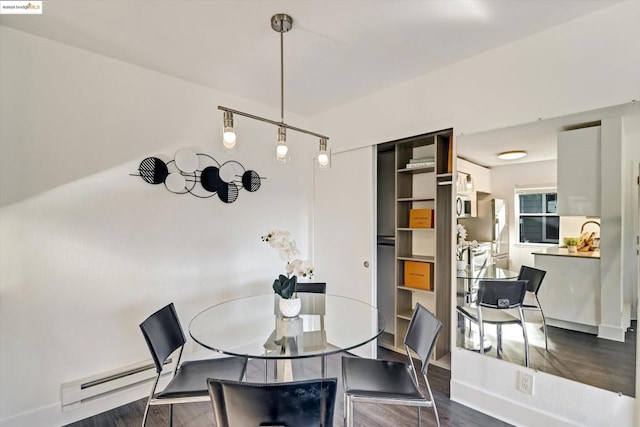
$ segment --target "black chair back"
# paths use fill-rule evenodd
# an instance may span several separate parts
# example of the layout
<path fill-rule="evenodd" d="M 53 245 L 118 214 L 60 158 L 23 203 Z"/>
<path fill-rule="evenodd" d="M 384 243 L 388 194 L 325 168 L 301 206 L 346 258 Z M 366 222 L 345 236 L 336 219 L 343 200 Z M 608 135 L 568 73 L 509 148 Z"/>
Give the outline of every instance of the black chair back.
<path fill-rule="evenodd" d="M 224 380 L 208 379 L 207 383 L 213 406 L 217 427 L 224 427 L 245 426 L 249 427 L 268 426 L 298 427 L 305 426 L 314 426 L 329 427 L 333 426 L 334 409 L 337 387 L 337 379 L 333 378 L 283 383 L 252 383 Z"/>
<path fill-rule="evenodd" d="M 522 305 L 526 291 L 527 281 L 523 280 L 480 280 L 477 299 L 478 306 L 496 309 L 511 309 Z"/>
<path fill-rule="evenodd" d="M 162 372 L 162 367 L 169 356 L 177 349 L 181 347 L 185 344 L 186 340 L 176 312 L 173 303 L 169 304 L 148 317 L 145 321 L 140 324 L 140 328 L 151 353 L 158 373 Z"/>
<path fill-rule="evenodd" d="M 417 303 L 405 337 L 404 344 L 416 353 L 420 358 L 422 365 L 421 372 L 425 375 L 428 366 L 428 362 L 434 349 L 439 334 L 443 324 L 430 312 L 421 304 Z"/>
<path fill-rule="evenodd" d="M 518 280 L 527 280 L 527 291 L 532 292 L 537 295 L 541 284 L 547 272 L 542 270 L 522 265 L 520 270 Z"/>
<path fill-rule="evenodd" d="M 305 293 L 311 293 L 326 294 L 326 282 L 301 282 L 296 284 L 296 292 Z"/>

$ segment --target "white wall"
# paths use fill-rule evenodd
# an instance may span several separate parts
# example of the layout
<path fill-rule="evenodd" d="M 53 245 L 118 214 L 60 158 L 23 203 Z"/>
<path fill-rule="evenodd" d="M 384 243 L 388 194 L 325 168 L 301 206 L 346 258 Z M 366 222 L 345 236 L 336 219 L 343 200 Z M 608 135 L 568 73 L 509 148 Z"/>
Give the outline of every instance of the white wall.
<path fill-rule="evenodd" d="M 243 295 L 271 292 L 270 283 L 285 267 L 275 251 L 259 239 L 270 228 L 288 229 L 293 233 L 304 256 L 309 255 L 310 210 L 313 144 L 291 135 L 292 163 L 282 168 L 271 162 L 275 128 L 257 122 L 237 120 L 241 146 L 231 156 L 220 151 L 218 103 L 232 102 L 234 107 L 251 111 L 252 105 L 170 77 L 3 27 L 1 35 L 2 139 L 2 195 L 9 204 L 0 209 L 0 423 L 4 426 L 62 425 L 110 408 L 98 405 L 62 413 L 60 405 L 60 384 L 108 371 L 151 358 L 137 326 L 147 315 L 173 300 L 186 330 L 190 319 L 199 311 L 215 303 Z M 235 204 L 224 204 L 215 197 L 207 200 L 169 193 L 162 185 L 154 186 L 128 174 L 135 173 L 141 160 L 153 154 L 171 159 L 177 150 L 191 146 L 222 161 L 235 159 L 267 178 L 256 193 L 241 191 Z M 86 177 L 85 163 L 101 172 Z M 68 182 L 42 193 L 41 189 Z"/>
<path fill-rule="evenodd" d="M 491 167 L 492 196 L 503 199 L 507 202 L 509 217 L 510 262 L 509 268 L 514 271 L 518 271 L 521 265 L 534 266 L 533 252 L 551 245 L 518 243 L 518 220 L 516 216 L 515 193 L 516 188 L 540 186 L 555 186 L 557 179 L 557 160 L 519 164 Z M 464 145 L 464 138 L 460 138 L 459 143 Z"/>
<path fill-rule="evenodd" d="M 316 118 L 318 125 L 331 134 L 334 150 L 339 150 L 369 145 L 451 127 L 457 136 L 512 126 L 625 103 L 640 98 L 640 43 L 640 2 L 628 1 L 490 51 L 334 109 Z M 556 377 L 538 375 L 536 381 L 537 393 L 532 397 L 516 392 L 515 379 L 519 368 L 516 364 L 495 363 L 479 355 L 455 349 L 452 353 L 452 399 L 491 413 L 520 425 L 572 425 L 566 420 L 571 420 L 578 425 L 609 425 L 626 426 L 637 425 L 640 416 L 633 418 L 634 407 L 640 408 L 639 400 L 575 383 Z M 519 414 L 507 410 L 514 405 L 520 410 Z"/>

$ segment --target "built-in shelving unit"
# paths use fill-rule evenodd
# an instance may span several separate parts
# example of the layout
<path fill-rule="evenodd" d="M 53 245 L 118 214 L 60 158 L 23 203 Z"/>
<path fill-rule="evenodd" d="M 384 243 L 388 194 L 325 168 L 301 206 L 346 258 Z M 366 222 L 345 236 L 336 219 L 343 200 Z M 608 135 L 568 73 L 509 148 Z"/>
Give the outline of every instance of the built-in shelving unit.
<path fill-rule="evenodd" d="M 446 356 L 450 353 L 451 273 L 453 222 L 452 217 L 453 195 L 453 177 L 452 168 L 453 142 L 451 129 L 385 144 L 386 152 L 391 148 L 394 154 L 395 180 L 395 265 L 394 318 L 386 332 L 379 340 L 379 344 L 397 351 L 404 351 L 403 340 L 413 313 L 414 303 L 419 302 L 435 314 L 444 323 L 434 354 L 435 360 Z M 425 275 L 430 286 L 425 289 L 413 286 L 408 286 L 405 282 L 405 266 L 409 263 L 427 264 Z M 410 225 L 410 214 L 412 209 L 431 209 L 433 218 L 433 227 L 418 227 Z M 413 159 L 433 159 L 432 164 L 424 167 L 407 167 Z"/>

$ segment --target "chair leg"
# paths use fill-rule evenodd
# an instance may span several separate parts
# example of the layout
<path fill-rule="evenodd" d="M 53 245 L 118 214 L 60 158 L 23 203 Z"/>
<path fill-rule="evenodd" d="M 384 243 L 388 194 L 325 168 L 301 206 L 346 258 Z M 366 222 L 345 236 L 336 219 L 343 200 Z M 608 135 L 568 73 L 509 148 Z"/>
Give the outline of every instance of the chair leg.
<path fill-rule="evenodd" d="M 536 294 L 536 300 L 538 304 L 538 308 L 541 314 L 543 322 L 543 329 L 545 340 L 545 350 L 548 351 L 548 338 L 546 320 L 545 316 L 537 296 Z"/>
<path fill-rule="evenodd" d="M 529 353 L 528 338 L 527 334 L 526 325 L 524 321 L 524 317 L 523 312 L 521 307 L 518 307 L 520 316 L 520 324 L 522 328 L 523 332 L 525 351 L 525 366 L 529 368 Z"/>
<path fill-rule="evenodd" d="M 142 427 L 146 427 L 146 422 L 148 415 L 150 407 L 149 402 L 148 402 L 145 408 L 144 414 L 143 416 Z M 149 400 L 150 402 L 150 399 Z"/>
<path fill-rule="evenodd" d="M 346 395 L 345 396 L 345 427 L 352 427 L 353 425 L 353 403 L 350 396 Z"/>
<path fill-rule="evenodd" d="M 484 354 L 484 326 L 482 322 L 478 322 L 478 326 L 480 337 L 479 343 L 480 353 L 483 354 Z"/>
<path fill-rule="evenodd" d="M 496 324 L 497 334 L 497 356 L 499 357 L 501 353 L 502 349 L 502 329 L 501 324 Z"/>
<path fill-rule="evenodd" d="M 321 376 L 323 379 L 326 378 L 327 365 L 326 356 L 324 355 L 322 355 L 321 362 Z"/>
<path fill-rule="evenodd" d="M 142 427 L 145 427 L 151 405 L 150 405 L 158 383 L 159 382 L 160 374 L 158 374 L 153 385 L 151 392 L 146 405 L 145 411 L 143 416 Z"/>
<path fill-rule="evenodd" d="M 173 412 L 174 406 L 172 403 L 170 406 L 170 418 L 169 416 L 170 424 L 169 422 L 170 427 L 173 427 Z"/>
<path fill-rule="evenodd" d="M 424 376 L 425 382 L 432 404 L 436 420 L 437 427 L 440 427 L 439 417 L 435 400 L 427 378 L 425 374 Z"/>
<path fill-rule="evenodd" d="M 418 417 L 418 427 L 421 427 L 421 417 L 420 406 L 418 406 L 417 409 L 418 415 L 417 413 Z"/>

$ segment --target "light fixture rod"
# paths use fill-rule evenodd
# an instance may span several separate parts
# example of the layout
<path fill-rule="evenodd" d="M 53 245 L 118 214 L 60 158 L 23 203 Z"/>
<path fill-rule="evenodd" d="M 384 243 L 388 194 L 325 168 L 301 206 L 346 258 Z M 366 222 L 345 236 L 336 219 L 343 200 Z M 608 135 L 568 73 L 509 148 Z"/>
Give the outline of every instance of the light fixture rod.
<path fill-rule="evenodd" d="M 250 118 L 256 120 L 272 124 L 276 126 L 280 126 L 298 132 L 303 133 L 328 140 L 331 139 L 327 136 L 323 135 L 303 129 L 293 126 L 289 125 L 285 123 L 272 120 L 251 114 L 243 112 L 226 107 L 222 106 L 218 106 L 218 109 L 223 111 L 230 112 L 234 114 Z"/>
<path fill-rule="evenodd" d="M 284 32 L 280 31 L 280 57 L 281 91 L 281 113 L 280 118 L 281 116 L 281 122 L 284 122 L 284 63 L 283 42 L 283 38 Z"/>

